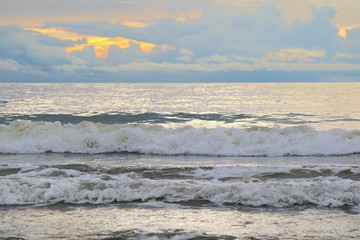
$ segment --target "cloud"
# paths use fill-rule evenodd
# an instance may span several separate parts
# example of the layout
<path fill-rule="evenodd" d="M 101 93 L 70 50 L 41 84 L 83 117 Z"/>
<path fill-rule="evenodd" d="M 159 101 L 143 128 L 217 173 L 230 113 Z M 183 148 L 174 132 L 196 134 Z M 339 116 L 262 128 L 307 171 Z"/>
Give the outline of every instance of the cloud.
<path fill-rule="evenodd" d="M 309 20 L 313 18 L 313 16 L 310 10 L 313 7 L 320 8 L 326 6 L 335 9 L 336 13 L 334 19 L 334 23 L 338 26 L 348 26 L 359 25 L 360 21 L 360 16 L 358 13 L 360 10 L 360 2 L 357 0 L 344 0 L 340 1 L 326 0 L 315 0 L 317 1 L 309 0 L 264 0 L 241 1 L 235 0 L 214 0 L 214 4 L 232 9 L 236 9 L 243 12 L 255 11 L 258 5 L 265 2 L 270 3 L 275 5 L 283 11 L 283 17 L 286 24 L 290 24 L 296 21 L 302 21 Z"/>
<path fill-rule="evenodd" d="M 80 9 L 81 21 L 74 21 L 70 18 L 65 17 L 66 21 L 47 22 L 38 27 L 0 27 L 0 71 L 24 72 L 35 71 L 53 76 L 68 75 L 83 77 L 89 74 L 155 73 L 201 72 L 206 73 L 224 72 L 295 71 L 303 72 L 312 71 L 360 71 L 360 58 L 357 57 L 360 52 L 360 28 L 348 29 L 346 38 L 340 37 L 335 23 L 336 13 L 335 9 L 327 6 L 313 7 L 307 9 L 309 17 L 294 19 L 288 23 L 284 18 L 288 9 L 273 1 L 202 1 L 191 2 L 186 0 L 180 4 L 172 1 L 158 0 L 144 0 L 141 5 L 138 1 L 121 1 L 109 0 L 109 6 L 99 6 L 99 11 L 105 10 L 111 6 L 135 13 L 152 9 L 160 3 L 164 4 L 159 11 L 165 14 L 155 17 L 143 16 L 136 19 L 118 18 L 113 22 L 110 18 L 100 19 L 93 18 L 89 22 L 82 16 L 86 12 Z M 87 9 L 93 12 L 100 2 L 94 0 L 89 0 Z M 68 8 L 58 1 L 50 0 L 47 6 Z M 85 0 L 74 1 L 75 8 L 85 3 Z M 10 8 L 13 3 L 8 2 Z"/>
<path fill-rule="evenodd" d="M 86 43 L 77 44 L 73 46 L 66 48 L 67 53 L 71 53 L 75 51 L 83 51 L 84 47 L 93 46 L 96 57 L 101 58 L 107 58 L 109 55 L 109 49 L 111 46 L 115 46 L 121 49 L 126 49 L 131 47 L 131 45 L 138 45 L 138 46 L 143 52 L 148 53 L 152 52 L 156 45 L 151 43 L 138 41 L 136 40 L 119 37 L 115 38 L 102 37 L 98 36 L 90 36 L 86 37 Z"/>
<path fill-rule="evenodd" d="M 336 53 L 334 56 L 335 59 L 351 59 L 356 58 L 356 55 L 350 53 L 338 52 L 340 53 Z"/>
<path fill-rule="evenodd" d="M 347 35 L 345 39 L 342 39 L 341 44 L 342 49 L 349 52 L 360 52 L 360 27 L 356 28 L 354 28 L 350 30 L 347 31 Z"/>
<path fill-rule="evenodd" d="M 178 50 L 179 54 L 189 56 L 193 56 L 194 54 L 191 50 L 183 48 L 182 48 Z"/>
<path fill-rule="evenodd" d="M 71 59 L 64 50 L 63 46 L 52 45 L 51 41 L 47 42 L 42 38 L 38 38 L 29 31 L 24 30 L 20 28 L 12 27 L 0 27 L 0 52 L 2 57 L 4 58 L 13 60 L 23 65 L 30 65 L 35 67 L 44 69 L 49 68 L 54 64 L 70 63 Z"/>
<path fill-rule="evenodd" d="M 342 72 L 359 70 L 360 64 L 356 63 L 315 61 L 311 58 L 324 58 L 326 53 L 319 51 L 313 51 L 302 49 L 296 49 L 295 53 L 307 53 L 307 56 L 300 57 L 300 55 L 294 57 L 293 50 L 285 49 L 278 52 L 291 52 L 290 56 L 277 58 L 276 61 L 267 55 L 257 57 L 253 57 L 234 55 L 228 57 L 217 55 L 210 56 L 207 58 L 202 58 L 195 62 L 190 59 L 177 59 L 182 62 L 157 62 L 141 59 L 125 63 L 113 65 L 92 66 L 82 65 L 67 65 L 57 66 L 57 70 L 72 71 L 84 71 L 107 72 L 117 73 L 126 72 L 211 72 L 251 71 L 300 71 L 304 72 L 313 71 L 337 71 Z"/>
<path fill-rule="evenodd" d="M 194 53 L 190 50 L 185 48 L 181 48 L 178 50 L 178 54 L 180 54 L 180 56 L 176 57 L 176 60 L 182 62 L 189 62 L 193 61 L 193 59 Z"/>
<path fill-rule="evenodd" d="M 280 50 L 280 51 L 267 53 L 265 56 L 268 60 L 282 61 L 287 62 L 295 61 L 300 62 L 313 62 L 320 58 L 324 58 L 328 55 L 325 51 L 321 50 L 309 50 L 298 48 L 290 48 L 288 49 L 284 49 Z"/>
<path fill-rule="evenodd" d="M 177 19 L 181 21 L 200 17 L 202 13 L 196 10 L 197 3 L 189 0 L 184 0 L 180 2 L 176 1 L 158 0 L 144 0 L 140 1 L 120 0 L 106 0 L 106 4 L 104 1 L 92 0 L 29 0 L 25 1 L 19 0 L 2 0 L 0 3 L 0 22 L 4 24 L 39 25 L 45 22 L 83 22 L 96 20 L 100 20 L 110 22 L 141 21 L 145 21 L 154 19 L 171 18 Z M 194 8 L 185 7 L 187 5 L 196 7 Z"/>
<path fill-rule="evenodd" d="M 228 58 L 227 56 L 217 55 L 212 55 L 205 58 L 202 58 L 198 60 L 199 62 L 214 63 L 224 63 L 228 62 Z"/>
<path fill-rule="evenodd" d="M 109 38 L 125 38 L 160 45 L 169 45 L 181 49 L 188 49 L 199 57 L 206 57 L 212 55 L 221 55 L 235 53 L 242 53 L 257 55 L 283 48 L 323 49 L 331 53 L 338 43 L 337 27 L 333 25 L 331 21 L 334 14 L 333 8 L 312 8 L 313 18 L 309 20 L 297 21 L 290 25 L 286 25 L 283 19 L 283 12 L 274 5 L 270 4 L 263 4 L 258 7 L 255 12 L 249 13 L 245 13 L 239 12 L 233 9 L 220 9 L 209 6 L 203 10 L 203 16 L 198 19 L 190 19 L 184 22 L 180 22 L 173 18 L 160 19 L 152 21 L 152 24 L 145 28 L 131 28 L 117 23 L 113 24 L 105 21 L 98 21 L 71 23 L 48 23 L 43 28 L 62 28 L 68 31 L 88 36 L 99 36 Z"/>
<path fill-rule="evenodd" d="M 15 71 L 19 70 L 20 66 L 19 65 L 16 61 L 7 59 L 3 60 L 5 59 L 0 59 L 0 70 L 11 71 Z"/>

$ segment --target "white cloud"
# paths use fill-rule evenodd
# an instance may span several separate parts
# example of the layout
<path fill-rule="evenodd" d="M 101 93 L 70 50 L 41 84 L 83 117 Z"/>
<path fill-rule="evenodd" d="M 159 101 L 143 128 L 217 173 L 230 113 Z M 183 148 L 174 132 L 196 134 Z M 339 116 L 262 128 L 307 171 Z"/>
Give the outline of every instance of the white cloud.
<path fill-rule="evenodd" d="M 199 59 L 199 62 L 212 63 L 225 63 L 229 61 L 227 60 L 229 60 L 227 56 L 219 55 L 213 55 L 203 58 Z"/>
<path fill-rule="evenodd" d="M 53 70 L 58 71 L 69 73 L 76 73 L 78 71 L 91 70 L 91 67 L 87 65 L 82 64 L 78 64 L 74 63 L 73 64 L 69 64 L 55 65 L 52 67 Z"/>
<path fill-rule="evenodd" d="M 9 59 L 0 59 L 0 70 L 11 71 L 18 71 L 20 67 L 20 66 L 16 61 Z"/>
<path fill-rule="evenodd" d="M 349 53 L 341 52 L 339 52 L 335 54 L 334 57 L 336 59 L 352 59 L 356 57 L 356 55 Z"/>
<path fill-rule="evenodd" d="M 186 63 L 155 62 L 151 62 L 146 60 L 139 60 L 123 64 L 112 66 L 97 66 L 75 65 L 65 65 L 57 66 L 55 70 L 69 71 L 67 72 L 86 71 L 111 72 L 113 73 L 128 72 L 192 72 L 217 72 L 221 71 L 225 72 L 234 71 L 255 71 L 259 70 L 276 71 L 300 71 L 304 72 L 313 71 L 358 71 L 360 68 L 360 64 L 353 63 L 325 62 L 300 62 L 278 61 L 272 61 L 262 57 L 250 59 L 254 62 L 248 63 L 236 61 L 231 61 L 219 63 L 202 62 Z"/>
<path fill-rule="evenodd" d="M 4 58 L 13 60 L 23 65 L 27 65 L 32 66 L 40 69 L 44 68 L 48 68 L 54 64 L 66 63 L 71 62 L 68 54 L 66 54 L 64 47 L 58 44 L 62 41 L 51 42 L 51 39 L 45 39 L 36 35 L 34 35 L 30 32 L 19 28 L 11 27 L 0 27 L 0 55 Z"/>
<path fill-rule="evenodd" d="M 288 61 L 309 62 L 313 62 L 320 58 L 324 58 L 328 55 L 325 51 L 321 50 L 309 50 L 298 48 L 290 48 L 286 49 L 283 49 L 279 51 L 267 53 L 264 57 L 269 60 L 279 61 L 290 62 Z"/>
<path fill-rule="evenodd" d="M 192 56 L 195 54 L 190 50 L 188 49 L 182 48 L 178 50 L 179 54 L 183 55 Z"/>

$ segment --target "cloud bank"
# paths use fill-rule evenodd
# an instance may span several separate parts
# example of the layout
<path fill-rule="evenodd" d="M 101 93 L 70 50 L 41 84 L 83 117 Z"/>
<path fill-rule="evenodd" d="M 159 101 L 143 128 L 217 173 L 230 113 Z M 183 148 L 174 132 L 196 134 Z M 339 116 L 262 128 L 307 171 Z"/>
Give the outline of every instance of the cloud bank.
<path fill-rule="evenodd" d="M 106 5 L 99 6 L 99 1 L 88 0 L 85 8 L 83 0 L 73 1 L 73 7 L 67 16 L 57 16 L 62 9 L 69 9 L 65 1 L 37 1 L 28 9 L 15 9 L 17 0 L 13 1 L 4 0 L 0 4 L 0 11 L 12 10 L 26 19 L 31 17 L 30 11 L 42 13 L 40 19 L 32 18 L 43 22 L 32 26 L 8 24 L 0 25 L 0 81 L 51 81 L 55 80 L 74 81 L 104 81 L 108 78 L 112 81 L 130 81 L 141 78 L 146 81 L 147 74 L 156 74 L 155 81 L 183 81 L 184 77 L 194 76 L 194 81 L 205 81 L 211 74 L 223 78 L 236 79 L 237 73 L 239 81 L 246 81 L 243 76 L 248 72 L 252 76 L 249 81 L 255 80 L 264 81 L 264 72 L 278 72 L 288 76 L 305 73 L 306 76 L 312 76 L 314 81 L 323 80 L 333 74 L 339 80 L 360 81 L 360 26 L 346 29 L 346 36 L 339 34 L 338 24 L 334 22 L 337 17 L 337 10 L 330 4 L 307 6 L 307 17 L 287 20 L 286 4 L 281 1 L 254 1 L 245 6 L 236 1 L 215 0 L 191 2 L 186 0 L 180 4 L 173 1 L 138 1 L 107 1 Z M 136 17 L 125 14 L 121 17 L 110 19 L 114 10 L 136 13 Z M 0 17 L 8 22 L 14 21 L 8 12 Z M 102 11 L 108 13 L 107 17 L 100 17 Z M 91 14 L 97 10 L 97 15 L 87 16 L 86 12 Z M 79 20 L 72 18 L 77 12 Z M 51 6 L 52 11 L 48 11 L 47 6 Z M 53 8 L 60 9 L 57 13 Z"/>

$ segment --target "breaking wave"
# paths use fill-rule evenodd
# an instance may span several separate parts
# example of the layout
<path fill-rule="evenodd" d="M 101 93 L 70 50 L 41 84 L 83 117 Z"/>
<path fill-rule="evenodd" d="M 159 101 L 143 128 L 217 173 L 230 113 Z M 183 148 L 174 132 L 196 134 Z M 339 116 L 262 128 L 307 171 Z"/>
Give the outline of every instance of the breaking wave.
<path fill-rule="evenodd" d="M 217 204 L 231 204 L 249 206 L 266 206 L 283 207 L 307 204 L 318 206 L 336 207 L 358 205 L 360 204 L 360 182 L 336 177 L 320 177 L 312 179 L 275 179 L 267 181 L 231 182 L 201 180 L 163 179 L 157 180 L 139 177 L 136 173 L 127 173 L 115 175 L 103 175 L 84 174 L 74 170 L 66 170 L 63 177 L 48 175 L 55 169 L 46 169 L 39 172 L 20 173 L 15 175 L 10 175 L 0 181 L 0 205 L 47 204 L 52 204 L 63 202 L 81 204 L 87 203 L 96 204 L 115 202 L 127 202 L 161 200 L 165 202 L 174 203 L 190 201 L 206 201 Z"/>
<path fill-rule="evenodd" d="M 227 156 L 276 156 L 297 155 L 301 156 L 308 155 L 342 155 L 360 153 L 360 130 L 354 130 L 334 129 L 326 131 L 317 131 L 307 125 L 281 128 L 277 126 L 272 128 L 262 127 L 242 128 L 227 128 L 223 127 L 213 128 L 203 128 L 187 126 L 179 128 L 169 128 L 156 124 L 107 124 L 88 122 L 83 122 L 76 124 L 62 124 L 58 122 L 45 122 L 15 121 L 7 125 L 0 125 L 0 153 L 43 153 L 48 152 L 65 153 L 87 153 L 91 154 L 117 152 L 152 154 L 164 154 L 168 155 L 183 154 Z"/>

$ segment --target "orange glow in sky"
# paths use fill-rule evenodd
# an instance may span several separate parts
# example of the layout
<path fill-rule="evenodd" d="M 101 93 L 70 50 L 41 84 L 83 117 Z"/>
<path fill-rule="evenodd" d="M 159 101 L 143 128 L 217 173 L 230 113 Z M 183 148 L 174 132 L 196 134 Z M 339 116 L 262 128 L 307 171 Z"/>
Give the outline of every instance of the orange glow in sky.
<path fill-rule="evenodd" d="M 82 51 L 86 47 L 92 46 L 94 48 L 95 54 L 97 58 L 107 58 L 109 54 L 109 50 L 110 46 L 115 46 L 121 49 L 125 49 L 129 48 L 133 45 L 138 45 L 141 51 L 145 53 L 151 53 L 157 45 L 153 43 L 145 42 L 140 41 L 132 39 L 120 37 L 113 38 L 98 36 L 92 36 L 82 35 L 72 32 L 68 31 L 58 28 L 30 28 L 28 29 L 48 36 L 57 38 L 63 40 L 71 40 L 73 41 L 86 40 L 86 43 L 75 44 L 74 46 L 68 47 L 64 50 L 68 53 L 71 53 L 77 51 Z M 174 47 L 167 45 L 162 45 L 160 49 L 165 51 L 168 50 L 174 50 Z"/>
<path fill-rule="evenodd" d="M 133 21 L 123 21 L 122 23 L 124 26 L 136 28 L 145 28 L 149 26 L 149 24 L 143 22 Z"/>
<path fill-rule="evenodd" d="M 344 38 L 346 38 L 347 34 L 346 30 L 347 32 L 347 30 L 351 30 L 355 28 L 360 27 L 359 25 L 343 26 L 338 25 L 337 28 L 338 26 L 339 32 L 338 30 L 338 35 Z"/>
<path fill-rule="evenodd" d="M 36 28 L 24 28 L 27 30 L 31 30 L 45 35 L 57 38 L 61 40 L 67 40 L 76 41 L 80 40 L 84 38 L 84 36 L 78 34 L 73 32 L 67 31 L 63 29 L 59 28 L 38 28 L 34 27 Z"/>
<path fill-rule="evenodd" d="M 108 53 L 110 46 L 117 46 L 117 47 L 122 49 L 126 49 L 131 47 L 131 44 L 135 44 L 139 46 L 142 52 L 149 53 L 156 47 L 156 44 L 138 41 L 136 40 L 119 37 L 115 38 L 102 37 L 96 36 L 88 36 L 86 37 L 87 43 L 81 44 L 77 44 L 71 47 L 66 48 L 66 52 L 71 53 L 75 51 L 81 51 L 86 47 L 90 46 L 94 47 L 94 50 L 97 58 L 104 58 L 108 57 Z"/>
<path fill-rule="evenodd" d="M 175 17 L 176 21 L 179 22 L 184 22 L 189 19 L 200 19 L 203 15 L 202 11 L 194 10 L 195 11 L 191 11 L 184 13 L 183 13 Z"/>

